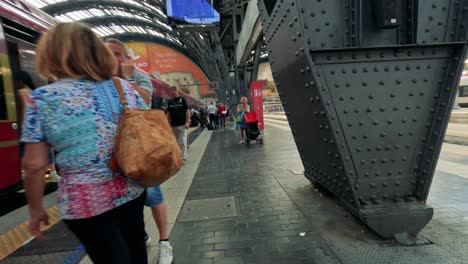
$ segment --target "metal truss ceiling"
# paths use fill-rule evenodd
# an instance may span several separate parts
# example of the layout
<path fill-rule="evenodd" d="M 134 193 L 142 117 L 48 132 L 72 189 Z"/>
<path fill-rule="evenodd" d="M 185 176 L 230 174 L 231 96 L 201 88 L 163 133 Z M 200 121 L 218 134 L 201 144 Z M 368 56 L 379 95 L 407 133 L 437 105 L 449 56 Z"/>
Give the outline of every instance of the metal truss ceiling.
<path fill-rule="evenodd" d="M 66 1 L 54 0 L 25 0 L 29 3 L 43 10 L 53 16 L 59 21 L 63 22 L 80 21 L 86 22 L 92 26 L 96 33 L 103 37 L 127 33 L 147 34 L 162 38 L 180 45 L 182 44 L 177 33 L 173 32 L 171 28 L 167 24 L 167 18 L 164 11 L 165 9 L 164 4 L 159 0 L 143 0 L 139 1 L 127 0 L 102 0 L 98 1 L 84 0 L 70 0 Z M 141 25 L 135 22 L 139 21 Z M 107 22 L 102 25 L 101 22 Z M 102 20 L 97 18 L 103 18 Z M 127 22 L 135 21 L 131 23 Z"/>
<path fill-rule="evenodd" d="M 197 63 L 200 67 L 207 75 L 209 79 L 214 80 L 218 79 L 220 75 L 215 63 L 210 59 L 211 43 L 211 34 L 217 34 L 217 32 L 211 32 L 207 34 L 196 32 L 188 32 L 180 33 L 175 31 L 168 25 L 168 21 L 165 12 L 165 1 L 161 0 L 102 0 L 98 1 L 92 0 L 24 0 L 36 7 L 41 9 L 54 17 L 59 21 L 64 22 L 80 21 L 90 25 L 99 36 L 104 37 L 114 37 L 121 38 L 127 41 L 132 40 L 155 41 L 171 46 L 182 52 Z"/>

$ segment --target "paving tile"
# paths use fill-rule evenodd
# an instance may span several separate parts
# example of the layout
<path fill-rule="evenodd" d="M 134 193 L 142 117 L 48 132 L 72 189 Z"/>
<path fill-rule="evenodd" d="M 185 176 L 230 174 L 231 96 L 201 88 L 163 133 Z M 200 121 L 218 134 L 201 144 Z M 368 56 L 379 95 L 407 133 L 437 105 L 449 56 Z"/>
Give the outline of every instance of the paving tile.
<path fill-rule="evenodd" d="M 215 258 L 214 260 L 214 264 L 243 264 L 242 258 L 240 257 L 225 257 L 223 258 Z"/>
<path fill-rule="evenodd" d="M 319 235 L 302 240 L 292 239 L 299 236 L 298 230 L 307 230 L 318 235 L 318 231 L 312 232 L 313 226 L 301 212 L 277 180 L 278 177 L 291 177 L 291 173 L 283 169 L 301 165 L 298 154 L 290 155 L 291 151 L 284 153 L 279 151 L 273 152 L 260 148 L 247 148 L 235 144 L 233 134 L 237 131 L 228 131 L 213 134 L 186 197 L 187 200 L 200 199 L 227 196 L 235 196 L 240 216 L 227 219 L 180 223 L 176 221 L 172 235 L 175 255 L 184 254 L 192 256 L 191 262 L 177 262 L 177 264 L 191 263 L 197 263 L 198 259 L 210 260 L 214 263 L 285 263 L 280 251 L 306 250 L 304 242 L 316 246 L 322 246 L 327 247 Z M 292 263 L 304 263 L 303 259 L 311 255 L 304 254 L 290 255 L 288 259 Z M 291 156 L 300 162 L 295 161 L 291 165 Z M 311 258 L 308 263 L 314 263 Z M 276 143 L 271 145 L 276 148 Z"/>
<path fill-rule="evenodd" d="M 208 251 L 200 252 L 200 257 L 203 258 L 215 258 L 224 257 L 225 253 L 225 251 L 221 250 L 217 251 Z"/>
<path fill-rule="evenodd" d="M 199 245 L 191 246 L 190 250 L 193 252 L 202 251 L 213 251 L 214 249 L 214 244 L 202 244 L 204 245 Z"/>

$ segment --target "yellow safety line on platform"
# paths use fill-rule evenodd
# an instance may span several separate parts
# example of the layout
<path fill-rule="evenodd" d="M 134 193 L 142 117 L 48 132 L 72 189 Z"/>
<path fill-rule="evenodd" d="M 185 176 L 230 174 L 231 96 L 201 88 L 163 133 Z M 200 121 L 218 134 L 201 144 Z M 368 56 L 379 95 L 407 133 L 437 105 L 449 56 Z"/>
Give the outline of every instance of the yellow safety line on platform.
<path fill-rule="evenodd" d="M 29 231 L 29 220 L 17 226 L 6 233 L 0 236 L 0 261 L 1 261 L 22 246 L 22 245 L 33 237 Z M 49 216 L 50 225 L 41 227 L 42 230 L 47 230 L 61 220 L 59 216 L 57 205 L 47 209 Z"/>
<path fill-rule="evenodd" d="M 6 147 L 15 146 L 19 145 L 19 142 L 17 140 L 13 140 L 11 141 L 6 141 L 0 142 L 0 147 Z"/>

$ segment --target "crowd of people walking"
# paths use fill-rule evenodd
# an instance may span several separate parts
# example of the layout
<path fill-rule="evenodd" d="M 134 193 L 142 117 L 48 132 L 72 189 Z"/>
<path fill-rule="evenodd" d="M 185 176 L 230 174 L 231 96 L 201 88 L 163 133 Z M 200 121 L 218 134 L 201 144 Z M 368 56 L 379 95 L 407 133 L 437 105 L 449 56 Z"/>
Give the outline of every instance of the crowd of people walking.
<path fill-rule="evenodd" d="M 150 75 L 133 65 L 124 43 L 114 38 L 102 40 L 85 24 L 77 22 L 59 23 L 42 36 L 37 47 L 36 71 L 50 83 L 36 89 L 27 74 L 18 71 L 15 75 L 17 92 L 21 99 L 22 139 L 22 165 L 25 176 L 24 182 L 30 213 L 30 229 L 34 236 L 42 240 L 41 224 L 48 224 L 49 216 L 43 206 L 44 172 L 55 164 L 60 175 L 58 194 L 58 206 L 66 226 L 72 231 L 84 246 L 93 263 L 147 263 L 147 246 L 151 244 L 151 234 L 147 234 L 143 218 L 143 206 L 150 207 L 159 232 L 159 264 L 172 264 L 173 256 L 167 226 L 167 209 L 160 186 L 143 187 L 119 172 L 114 171 L 108 166 L 114 149 L 114 142 L 122 112 L 122 101 L 119 94 L 121 88 L 127 108 L 151 109 L 154 90 Z M 187 130 L 195 126 L 211 129 L 224 128 L 229 121 L 234 121 L 231 110 L 222 103 L 210 102 L 207 107 L 191 108 L 176 87 L 172 87 L 166 111 L 168 122 L 180 147 L 183 160 L 187 160 L 188 137 Z M 244 114 L 250 111 L 246 98 L 242 98 L 242 103 L 237 109 L 237 126 L 241 132 L 241 143 L 244 142 L 245 126 Z M 115 79 L 121 87 L 117 89 Z"/>

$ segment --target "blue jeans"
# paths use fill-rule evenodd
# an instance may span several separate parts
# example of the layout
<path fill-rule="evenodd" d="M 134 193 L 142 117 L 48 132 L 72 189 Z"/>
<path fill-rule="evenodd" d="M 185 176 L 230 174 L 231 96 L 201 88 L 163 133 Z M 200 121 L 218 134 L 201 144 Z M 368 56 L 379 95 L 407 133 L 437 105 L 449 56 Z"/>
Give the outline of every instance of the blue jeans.
<path fill-rule="evenodd" d="M 151 187 L 147 188 L 145 202 L 145 206 L 152 208 L 153 207 L 160 205 L 163 201 L 163 194 L 160 188 L 160 186 L 153 186 L 155 187 Z"/>

